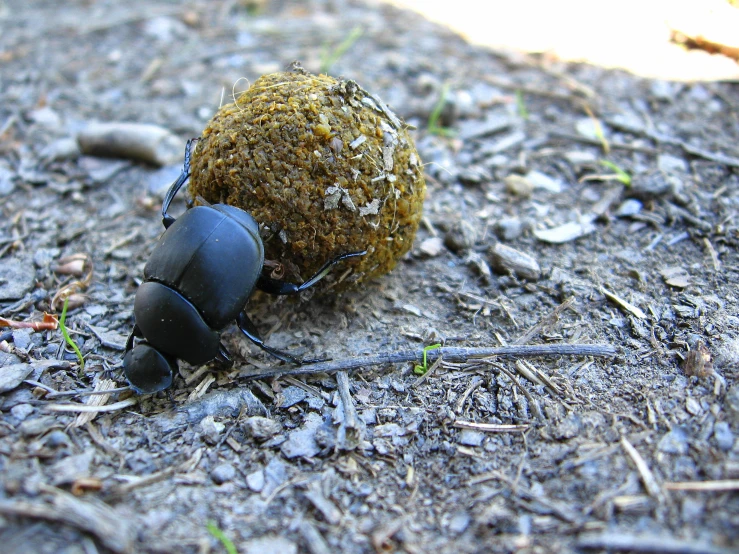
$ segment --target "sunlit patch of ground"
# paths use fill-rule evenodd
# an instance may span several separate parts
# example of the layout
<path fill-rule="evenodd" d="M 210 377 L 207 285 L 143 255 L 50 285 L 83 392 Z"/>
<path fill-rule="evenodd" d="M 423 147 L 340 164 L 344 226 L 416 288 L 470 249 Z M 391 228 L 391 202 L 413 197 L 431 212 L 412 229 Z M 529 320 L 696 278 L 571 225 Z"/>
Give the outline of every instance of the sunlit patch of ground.
<path fill-rule="evenodd" d="M 732 59 L 695 50 L 688 51 L 670 41 L 671 31 L 676 30 L 739 48 L 739 9 L 733 8 L 724 0 L 623 0 L 619 2 L 595 2 L 591 0 L 530 0 L 523 2 L 504 0 L 389 0 L 393 4 L 418 11 L 429 19 L 448 26 L 465 36 L 471 42 L 496 48 L 548 53 L 562 60 L 583 61 L 606 67 L 623 68 L 641 76 L 674 80 L 739 80 L 739 65 Z"/>

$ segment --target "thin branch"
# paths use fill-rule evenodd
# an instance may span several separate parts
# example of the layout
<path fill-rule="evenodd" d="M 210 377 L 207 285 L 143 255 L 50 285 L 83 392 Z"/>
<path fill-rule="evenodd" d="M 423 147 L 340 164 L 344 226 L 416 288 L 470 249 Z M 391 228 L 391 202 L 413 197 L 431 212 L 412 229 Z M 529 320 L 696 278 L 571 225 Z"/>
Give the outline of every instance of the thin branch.
<path fill-rule="evenodd" d="M 530 428 L 530 425 L 526 424 L 501 424 L 481 423 L 461 420 L 457 420 L 452 424 L 455 428 L 475 430 L 484 432 L 499 433 L 524 432 Z"/>
<path fill-rule="evenodd" d="M 735 491 L 739 490 L 739 480 L 715 480 L 711 481 L 676 482 L 667 482 L 662 485 L 667 490 L 675 491 L 714 492 L 718 492 Z"/>
<path fill-rule="evenodd" d="M 497 357 L 573 356 L 615 357 L 618 352 L 615 346 L 605 344 L 553 344 L 549 345 L 512 345 L 497 347 L 465 348 L 461 347 L 444 347 L 427 351 L 428 361 L 435 361 L 440 355 L 448 362 L 467 362 L 474 359 Z M 242 371 L 241 376 L 248 378 L 261 378 L 288 375 L 300 375 L 346 371 L 378 365 L 413 362 L 421 363 L 423 358 L 423 349 L 385 353 L 369 356 L 327 361 L 286 368 L 267 368 Z"/>

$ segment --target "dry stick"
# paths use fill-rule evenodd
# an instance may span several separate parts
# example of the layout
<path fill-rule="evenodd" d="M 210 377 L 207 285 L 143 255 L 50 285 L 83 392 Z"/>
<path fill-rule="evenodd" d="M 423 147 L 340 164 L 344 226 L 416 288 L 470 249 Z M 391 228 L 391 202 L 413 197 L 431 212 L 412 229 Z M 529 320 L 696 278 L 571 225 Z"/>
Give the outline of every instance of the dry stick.
<path fill-rule="evenodd" d="M 64 491 L 44 485 L 42 491 L 51 495 L 49 504 L 36 501 L 22 501 L 4 500 L 0 501 L 0 514 L 7 516 L 33 518 L 62 523 L 93 535 L 99 539 L 102 545 L 114 552 L 125 554 L 133 552 L 133 545 L 136 534 L 132 523 L 107 505 L 100 502 L 81 500 Z"/>
<path fill-rule="evenodd" d="M 704 492 L 702 491 L 719 492 L 734 491 L 739 490 L 739 480 L 714 480 L 712 481 L 676 482 L 668 482 L 663 485 L 666 490 L 677 491 L 685 491 Z"/>
<path fill-rule="evenodd" d="M 581 549 L 613 550 L 635 552 L 653 552 L 663 554 L 728 554 L 734 551 L 712 545 L 704 541 L 690 541 L 677 539 L 670 536 L 647 534 L 630 534 L 619 531 L 607 531 L 602 533 L 594 534 L 588 533 L 579 536 L 577 544 Z"/>
<path fill-rule="evenodd" d="M 497 347 L 466 348 L 460 347 L 444 347 L 427 351 L 428 361 L 435 361 L 440 355 L 448 362 L 466 362 L 472 359 L 495 357 L 571 356 L 615 357 L 618 352 L 615 346 L 605 344 L 553 344 L 549 345 L 513 345 Z M 248 378 L 261 378 L 288 375 L 300 375 L 346 371 L 377 365 L 412 362 L 421 363 L 423 358 L 423 349 L 378 354 L 373 356 L 359 357 L 315 363 L 286 369 L 274 368 L 258 369 L 253 372 L 243 371 L 242 376 Z"/>
<path fill-rule="evenodd" d="M 509 371 L 502 365 L 489 362 L 489 364 L 495 367 L 506 375 L 512 382 L 523 394 L 527 399 L 532 410 L 539 421 L 544 422 L 546 418 L 541 410 L 538 402 L 529 392 L 526 388 L 522 386 L 510 371 Z"/>
<path fill-rule="evenodd" d="M 132 397 L 121 401 L 103 406 L 94 406 L 86 404 L 39 404 L 49 411 L 66 412 L 87 413 L 107 412 L 116 411 L 134 405 L 138 403 L 138 398 Z"/>
<path fill-rule="evenodd" d="M 531 426 L 527 424 L 501 424 L 479 423 L 470 421 L 456 420 L 453 424 L 454 428 L 469 429 L 485 432 L 500 433 L 523 432 L 527 431 Z"/>
<path fill-rule="evenodd" d="M 357 425 L 357 416 L 356 411 L 349 388 L 349 379 L 346 371 L 338 371 L 336 377 L 344 415 L 344 422 L 347 428 L 355 429 Z"/>
<path fill-rule="evenodd" d="M 636 466 L 645 487 L 650 496 L 656 499 L 660 502 L 664 502 L 664 495 L 662 489 L 645 461 L 633 445 L 625 437 L 621 437 L 621 444 L 623 448 L 630 457 Z"/>

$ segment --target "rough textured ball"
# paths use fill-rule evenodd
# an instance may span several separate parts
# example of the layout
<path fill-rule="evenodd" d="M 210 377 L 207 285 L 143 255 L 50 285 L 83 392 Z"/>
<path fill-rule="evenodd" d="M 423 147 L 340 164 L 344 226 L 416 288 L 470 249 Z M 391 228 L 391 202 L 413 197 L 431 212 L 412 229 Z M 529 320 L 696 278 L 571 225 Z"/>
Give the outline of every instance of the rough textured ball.
<path fill-rule="evenodd" d="M 381 100 L 352 82 L 295 71 L 263 75 L 234 102 L 221 108 L 206 127 L 192 157 L 190 190 L 191 198 L 237 206 L 250 213 L 260 225 L 267 260 L 278 261 L 286 279 L 298 282 L 313 275 L 326 261 L 346 253 L 367 250 L 367 255 L 345 261 L 325 279 L 333 287 L 344 288 L 390 271 L 411 246 L 421 218 L 425 187 L 422 164 L 405 126 Z"/>

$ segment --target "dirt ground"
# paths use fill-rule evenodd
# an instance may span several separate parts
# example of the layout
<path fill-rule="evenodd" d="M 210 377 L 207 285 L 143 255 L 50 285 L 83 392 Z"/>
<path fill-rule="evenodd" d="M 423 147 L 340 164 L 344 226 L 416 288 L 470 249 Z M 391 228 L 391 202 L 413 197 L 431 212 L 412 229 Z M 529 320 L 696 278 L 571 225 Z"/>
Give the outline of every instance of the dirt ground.
<path fill-rule="evenodd" d="M 0 538 L 3 552 L 223 552 L 230 541 L 239 553 L 348 552 L 730 552 L 739 547 L 739 300 L 735 285 L 739 271 L 739 83 L 688 84 L 640 79 L 623 72 L 473 47 L 442 27 L 378 2 L 340 1 L 192 2 L 134 1 L 23 2 L 0 2 L 0 318 L 41 322 L 44 312 L 61 313 L 54 296 L 75 287 L 65 325 L 86 359 L 83 370 L 58 331 L 0 328 Z M 51 393 L 126 385 L 120 371 L 123 344 L 133 324 L 133 300 L 149 254 L 160 234 L 162 193 L 179 173 L 186 139 L 197 136 L 236 83 L 287 68 L 295 59 L 315 73 L 333 52 L 330 74 L 354 80 L 380 97 L 409 124 L 428 177 L 424 219 L 413 248 L 392 273 L 354 290 L 329 297 L 255 298 L 249 312 L 272 346 L 303 355 L 324 354 L 354 370 L 270 377 L 289 368 L 248 343 L 232 325 L 222 335 L 235 359 L 234 367 L 183 368 L 170 392 L 136 398 L 129 392 L 69 398 Z M 160 167 L 130 160 L 80 154 L 77 140 L 92 121 L 145 123 L 161 126 L 177 136 L 177 154 Z M 449 349 L 423 378 L 409 362 L 370 365 L 367 357 L 420 350 L 435 343 L 464 349 L 545 345 L 539 356 L 454 357 Z M 81 402 L 123 403 L 117 410 L 95 414 L 74 414 Z M 83 256 L 70 267 L 62 261 L 73 253 Z"/>

